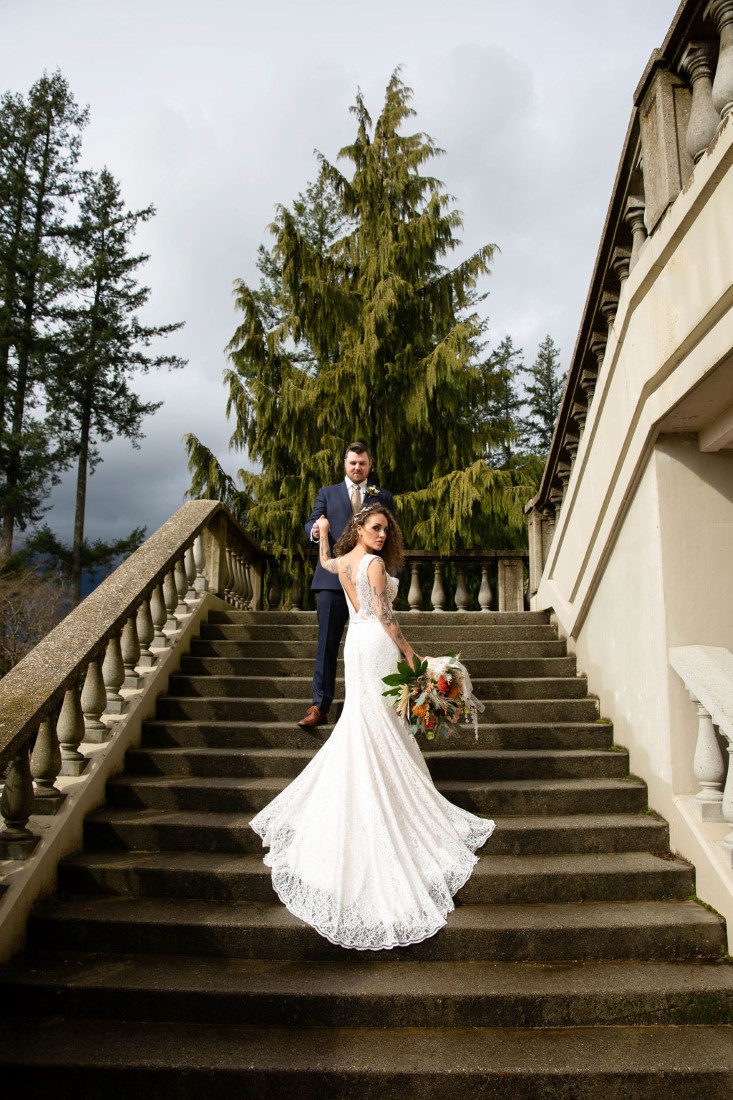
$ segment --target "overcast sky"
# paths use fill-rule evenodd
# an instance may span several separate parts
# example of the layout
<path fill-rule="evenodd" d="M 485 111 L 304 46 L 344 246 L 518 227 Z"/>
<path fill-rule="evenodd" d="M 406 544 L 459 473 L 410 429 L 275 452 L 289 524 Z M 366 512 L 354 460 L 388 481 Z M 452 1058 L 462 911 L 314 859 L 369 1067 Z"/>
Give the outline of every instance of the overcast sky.
<path fill-rule="evenodd" d="M 145 524 L 149 534 L 181 505 L 188 480 L 181 435 L 193 430 L 233 472 L 243 460 L 227 453 L 228 428 L 221 377 L 226 361 L 224 349 L 237 323 L 230 295 L 235 278 L 256 281 L 255 258 L 278 202 L 288 203 L 316 176 L 315 148 L 332 160 L 355 133 L 349 107 L 359 87 L 376 119 L 390 74 L 398 64 L 414 92 L 415 124 L 447 151 L 433 167 L 464 214 L 464 250 L 492 241 L 501 248 L 486 286 L 491 343 L 510 334 L 530 362 L 546 333 L 561 347 L 563 369 L 571 355 L 636 86 L 652 50 L 663 42 L 678 0 L 449 0 L 35 0 L 0 0 L 0 90 L 25 93 L 44 70 L 62 69 L 79 103 L 91 106 L 83 156 L 85 166 L 112 170 L 130 207 L 154 204 L 158 214 L 139 234 L 140 247 L 152 255 L 141 277 L 153 289 L 146 319 L 157 322 L 185 321 L 185 328 L 165 341 L 165 349 L 189 359 L 184 371 L 141 379 L 137 389 L 146 400 L 164 399 L 164 407 L 145 423 L 146 437 L 139 452 L 121 439 L 103 448 L 103 463 L 89 482 L 87 537 L 110 539 Z M 58 534 L 69 540 L 73 518 L 73 478 L 55 490 L 47 519 Z"/>

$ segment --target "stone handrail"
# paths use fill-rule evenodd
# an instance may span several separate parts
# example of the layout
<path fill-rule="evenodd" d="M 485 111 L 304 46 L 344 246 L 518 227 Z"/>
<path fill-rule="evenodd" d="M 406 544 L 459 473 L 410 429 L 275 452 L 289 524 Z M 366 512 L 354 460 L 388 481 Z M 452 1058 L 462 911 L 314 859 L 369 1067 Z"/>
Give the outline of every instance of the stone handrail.
<path fill-rule="evenodd" d="M 682 680 L 697 710 L 698 724 L 694 762 L 694 771 L 701 788 L 695 800 L 702 821 L 733 822 L 733 653 L 722 647 L 694 645 L 669 649 L 669 662 Z M 720 843 L 733 868 L 733 829 Z M 716 726 L 727 742 L 728 766 L 715 732 Z"/>
<path fill-rule="evenodd" d="M 662 47 L 654 51 L 636 90 L 633 107 L 567 379 L 566 386 L 539 491 L 527 507 L 530 530 L 530 596 L 536 593 L 588 419 L 596 414 L 593 397 L 606 360 L 606 349 L 620 303 L 628 300 L 631 273 L 668 210 L 687 185 L 697 163 L 715 144 L 717 133 L 733 109 L 733 0 L 688 0 L 680 5 Z"/>
<path fill-rule="evenodd" d="M 80 776 L 88 760 L 78 749 L 82 741 L 98 742 L 108 739 L 111 730 L 101 716 L 121 714 L 126 704 L 119 690 L 137 688 L 141 680 L 140 669 L 150 668 L 175 639 L 181 619 L 188 616 L 208 589 L 240 609 L 261 607 L 267 556 L 256 546 L 221 503 L 197 499 L 186 504 L 120 566 L 0 681 L 0 763 L 8 764 L 0 809 L 6 827 L 0 834 L 0 858 L 26 859 L 38 840 L 26 826 L 31 813 L 55 813 L 64 795 L 54 786 L 59 775 Z"/>

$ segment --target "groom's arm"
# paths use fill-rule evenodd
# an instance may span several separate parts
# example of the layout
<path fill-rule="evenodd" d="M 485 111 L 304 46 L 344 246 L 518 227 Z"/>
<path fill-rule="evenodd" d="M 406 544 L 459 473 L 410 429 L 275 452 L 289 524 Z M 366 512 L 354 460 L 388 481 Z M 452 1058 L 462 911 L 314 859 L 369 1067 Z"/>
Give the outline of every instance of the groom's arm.
<path fill-rule="evenodd" d="M 318 541 L 317 537 L 313 537 L 313 527 L 321 515 L 328 515 L 325 487 L 321 487 L 318 491 L 312 512 L 308 520 L 305 525 L 305 532 L 309 541 Z"/>

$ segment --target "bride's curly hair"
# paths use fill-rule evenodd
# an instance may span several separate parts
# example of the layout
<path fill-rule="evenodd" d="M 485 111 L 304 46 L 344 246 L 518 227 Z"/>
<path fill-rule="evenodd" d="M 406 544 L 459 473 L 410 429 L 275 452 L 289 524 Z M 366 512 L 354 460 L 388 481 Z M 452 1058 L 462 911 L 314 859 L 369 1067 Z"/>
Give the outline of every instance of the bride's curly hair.
<path fill-rule="evenodd" d="M 395 577 L 401 570 L 404 560 L 404 545 L 401 530 L 393 514 L 383 505 L 376 503 L 363 507 L 353 518 L 334 546 L 334 557 L 340 557 L 351 551 L 356 546 L 358 535 L 358 528 L 363 526 L 370 517 L 376 515 L 382 515 L 387 519 L 388 530 L 385 542 L 379 555 L 383 560 L 388 574 Z"/>

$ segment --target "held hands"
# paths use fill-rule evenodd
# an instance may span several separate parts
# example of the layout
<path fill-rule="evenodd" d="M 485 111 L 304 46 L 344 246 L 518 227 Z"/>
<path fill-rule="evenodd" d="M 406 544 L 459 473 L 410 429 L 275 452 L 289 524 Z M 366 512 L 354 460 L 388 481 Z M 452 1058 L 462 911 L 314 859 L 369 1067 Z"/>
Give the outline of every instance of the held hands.
<path fill-rule="evenodd" d="M 329 521 L 325 515 L 322 515 L 313 525 L 311 534 L 313 538 L 320 539 L 322 531 L 326 536 L 330 529 L 330 525 Z"/>

